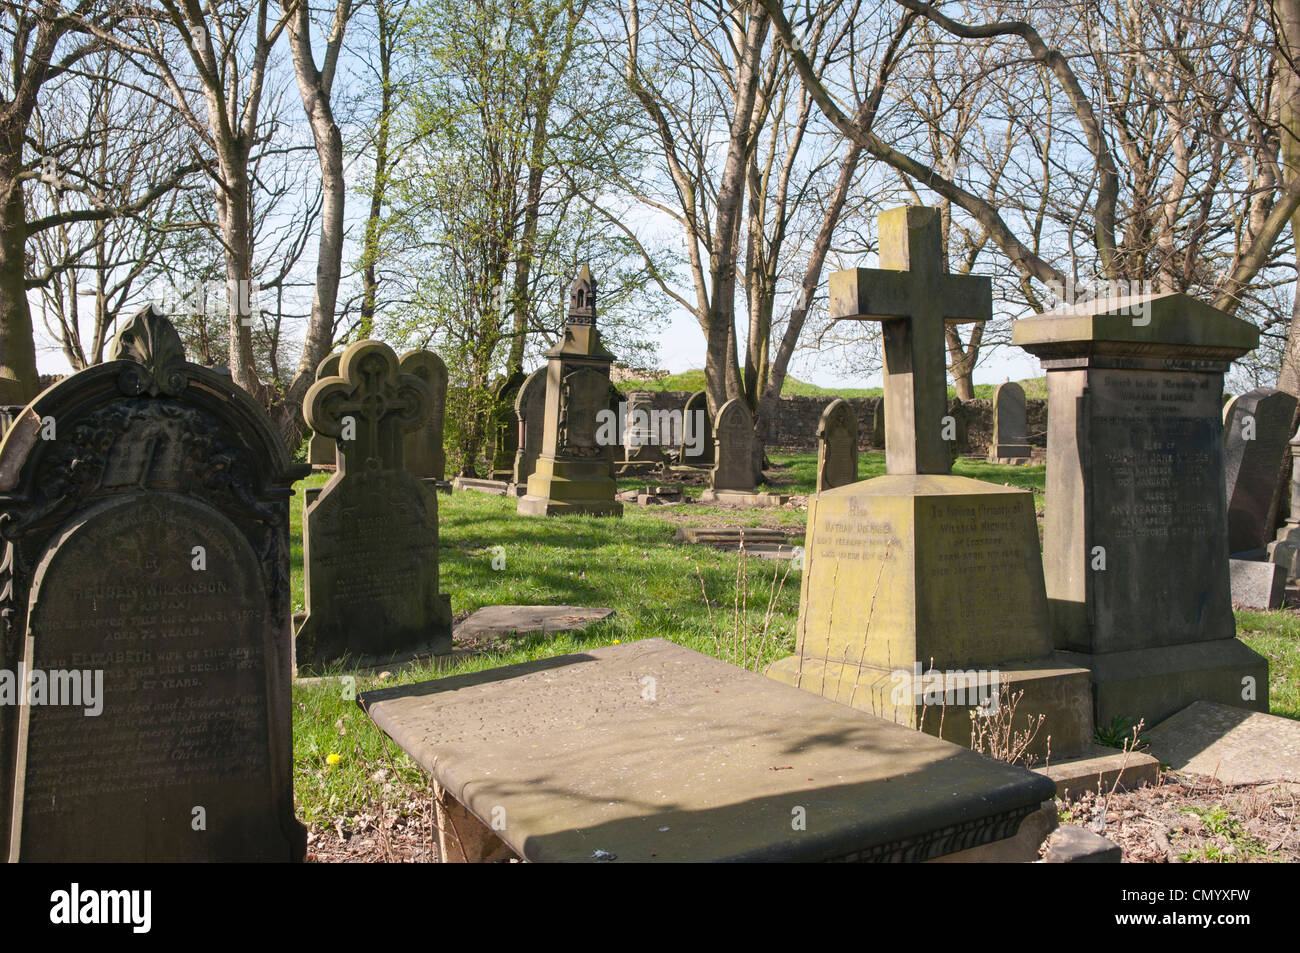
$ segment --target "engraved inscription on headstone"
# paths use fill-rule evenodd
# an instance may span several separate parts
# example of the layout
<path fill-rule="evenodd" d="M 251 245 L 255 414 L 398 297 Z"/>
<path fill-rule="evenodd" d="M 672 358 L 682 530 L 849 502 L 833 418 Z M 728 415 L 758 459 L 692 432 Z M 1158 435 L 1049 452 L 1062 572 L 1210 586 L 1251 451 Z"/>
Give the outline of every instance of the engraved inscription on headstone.
<path fill-rule="evenodd" d="M 287 861 L 304 859 L 306 830 L 294 819 L 291 777 L 291 670 L 288 505 L 293 480 L 309 471 L 291 463 L 278 433 L 260 406 L 225 374 L 185 362 L 179 336 L 160 312 L 147 307 L 121 329 L 107 362 L 77 373 L 41 394 L 0 444 L 0 504 L 6 544 L 0 572 L 0 670 L 29 672 L 32 705 L 0 705 L 0 838 L 7 860 L 76 861 Z M 39 439 L 42 418 L 59 420 L 57 439 Z"/>

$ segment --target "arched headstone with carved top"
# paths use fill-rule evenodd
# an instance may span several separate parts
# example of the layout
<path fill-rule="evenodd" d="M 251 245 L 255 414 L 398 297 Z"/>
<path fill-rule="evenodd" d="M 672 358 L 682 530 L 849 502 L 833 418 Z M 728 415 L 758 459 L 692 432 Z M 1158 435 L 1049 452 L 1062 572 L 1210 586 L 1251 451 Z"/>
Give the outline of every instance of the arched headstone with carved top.
<path fill-rule="evenodd" d="M 23 704 L 0 704 L 0 842 L 9 861 L 296 861 L 305 856 L 305 829 L 294 819 L 291 777 L 291 600 L 288 527 L 292 483 L 309 469 L 293 463 L 266 413 L 228 374 L 186 362 L 180 339 L 162 312 L 146 307 L 121 328 L 106 362 L 70 376 L 42 393 L 22 411 L 0 447 L 0 531 L 5 541 L 0 583 L 0 670 L 26 673 Z"/>

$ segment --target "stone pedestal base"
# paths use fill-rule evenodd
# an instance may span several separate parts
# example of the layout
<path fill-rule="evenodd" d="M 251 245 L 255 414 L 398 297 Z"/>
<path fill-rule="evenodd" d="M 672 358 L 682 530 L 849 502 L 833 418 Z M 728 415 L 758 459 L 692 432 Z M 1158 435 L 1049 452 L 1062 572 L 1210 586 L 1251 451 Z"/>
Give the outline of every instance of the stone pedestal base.
<path fill-rule="evenodd" d="M 1041 761 L 1050 753 L 1052 761 L 1088 750 L 1094 734 L 1088 669 L 1072 666 L 1055 657 L 956 672 L 926 674 L 920 667 L 890 669 L 795 655 L 777 661 L 767 668 L 766 676 L 969 748 L 972 742 L 972 717 L 998 717 L 998 710 L 987 716 L 979 714 L 980 706 L 995 707 L 1020 694 L 1010 723 L 1013 732 L 1023 731 L 1041 715 L 1045 716 L 1027 752 Z"/>
<path fill-rule="evenodd" d="M 517 513 L 521 515 L 567 515 L 572 514 L 622 517 L 624 505 L 615 499 L 616 485 L 610 475 L 606 459 L 585 460 L 548 459 L 544 456 L 539 459 L 536 471 L 529 477 L 526 494 L 520 497 L 517 506 Z"/>
<path fill-rule="evenodd" d="M 1285 569 L 1288 581 L 1294 581 L 1297 577 L 1298 568 L 1297 563 L 1297 554 L 1300 554 L 1300 525 L 1293 525 L 1289 522 L 1278 531 L 1277 539 L 1270 543 L 1267 548 L 1267 555 L 1269 561 L 1281 566 Z"/>
<path fill-rule="evenodd" d="M 1094 655 L 1070 652 L 1058 653 L 1065 659 L 1092 670 L 1095 723 L 1108 727 L 1116 717 L 1128 718 L 1134 725 L 1141 718 L 1149 729 L 1195 701 L 1204 700 L 1256 711 L 1268 712 L 1268 662 L 1236 638 Z"/>

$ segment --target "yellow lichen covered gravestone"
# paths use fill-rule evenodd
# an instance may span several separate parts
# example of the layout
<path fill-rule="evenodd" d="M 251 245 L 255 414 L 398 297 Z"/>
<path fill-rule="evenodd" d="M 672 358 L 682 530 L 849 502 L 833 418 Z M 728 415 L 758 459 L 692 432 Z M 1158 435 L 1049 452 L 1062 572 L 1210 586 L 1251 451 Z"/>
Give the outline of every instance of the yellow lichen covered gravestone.
<path fill-rule="evenodd" d="M 1000 684 L 1025 692 L 1018 712 L 1046 714 L 1040 751 L 1050 731 L 1053 757 L 1082 750 L 1092 738 L 1088 672 L 1053 658 L 1032 493 L 952 475 L 950 442 L 958 437 L 946 400 L 944 328 L 947 322 L 986 320 L 991 316 L 991 284 L 988 278 L 947 274 L 943 264 L 937 210 L 908 206 L 880 215 L 880 269 L 849 269 L 830 276 L 831 307 L 835 318 L 883 322 L 887 475 L 823 491 L 810 499 L 796 654 L 771 665 L 768 676 L 962 743 L 970 742 L 969 712 L 997 697 Z M 944 684 L 923 674 L 931 669 L 947 675 Z"/>

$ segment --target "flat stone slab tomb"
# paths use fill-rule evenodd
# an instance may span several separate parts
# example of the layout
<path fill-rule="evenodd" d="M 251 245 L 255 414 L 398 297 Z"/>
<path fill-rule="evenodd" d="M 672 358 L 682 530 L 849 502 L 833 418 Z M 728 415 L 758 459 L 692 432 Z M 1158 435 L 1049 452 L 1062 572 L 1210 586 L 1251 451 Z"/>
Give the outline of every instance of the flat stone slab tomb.
<path fill-rule="evenodd" d="M 361 694 L 357 703 L 437 782 L 443 859 L 484 859 L 515 855 L 527 861 L 920 861 L 1012 838 L 1022 822 L 1055 793 L 1051 780 L 659 639 L 654 639 Z"/>

